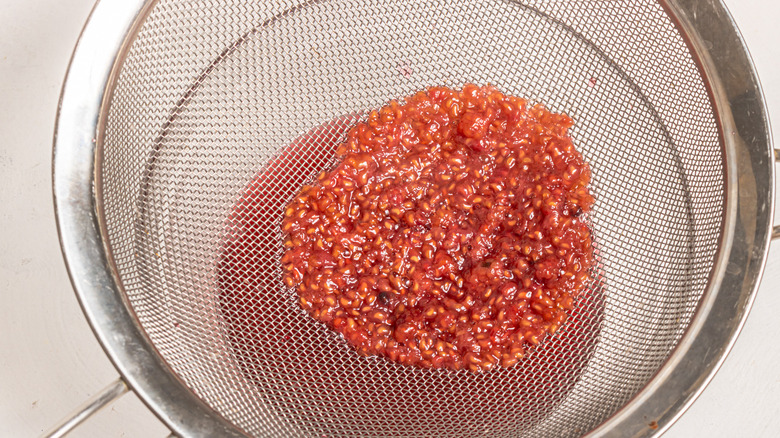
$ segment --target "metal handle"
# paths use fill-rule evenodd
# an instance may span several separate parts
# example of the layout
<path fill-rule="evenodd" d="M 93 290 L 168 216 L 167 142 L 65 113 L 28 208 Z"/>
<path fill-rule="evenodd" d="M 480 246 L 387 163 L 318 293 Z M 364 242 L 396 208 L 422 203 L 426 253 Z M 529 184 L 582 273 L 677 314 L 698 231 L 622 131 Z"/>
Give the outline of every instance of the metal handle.
<path fill-rule="evenodd" d="M 779 239 L 780 237 L 780 225 L 775 225 L 773 229 L 771 237 L 772 240 Z M 775 148 L 777 149 L 774 149 L 774 155 L 776 163 L 780 163 L 780 149 Z"/>
<path fill-rule="evenodd" d="M 64 436 L 85 420 L 129 391 L 129 389 L 126 383 L 120 378 L 87 400 L 73 412 L 48 432 L 41 436 L 44 438 L 59 438 Z"/>

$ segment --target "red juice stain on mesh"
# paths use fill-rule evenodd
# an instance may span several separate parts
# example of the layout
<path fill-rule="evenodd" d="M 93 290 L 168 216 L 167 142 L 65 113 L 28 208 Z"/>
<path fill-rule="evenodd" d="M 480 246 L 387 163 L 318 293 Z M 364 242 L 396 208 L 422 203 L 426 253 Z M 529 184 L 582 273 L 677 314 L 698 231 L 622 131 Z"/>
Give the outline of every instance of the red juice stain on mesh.
<path fill-rule="evenodd" d="M 594 202 L 589 192 L 590 170 L 566 133 L 573 123 L 567 115 L 551 113 L 541 105 L 529 107 L 523 99 L 504 95 L 494 88 L 468 85 L 459 91 L 437 86 L 409 97 L 404 104 L 394 101 L 351 129 L 346 142 L 337 148 L 338 165 L 320 175 L 315 184 L 304 186 L 285 210 L 281 228 L 286 235 L 285 252 L 281 259 L 285 271 L 284 284 L 297 290 L 303 310 L 339 333 L 362 355 L 378 355 L 403 364 L 432 368 L 468 369 L 474 372 L 515 365 L 527 352 L 561 327 L 585 287 L 593 260 L 591 233 L 584 216 Z"/>
<path fill-rule="evenodd" d="M 228 337 L 242 371 L 253 381 L 261 358 L 269 358 L 282 353 L 274 348 L 287 343 L 302 351 L 306 347 L 279 323 L 279 314 L 284 311 L 283 285 L 278 281 L 279 243 L 275 237 L 287 202 L 284 196 L 299 190 L 305 181 L 328 164 L 346 130 L 357 122 L 358 115 L 341 116 L 303 135 L 269 161 L 268 165 L 250 182 L 228 218 L 229 230 L 218 267 L 219 304 L 228 329 Z"/>

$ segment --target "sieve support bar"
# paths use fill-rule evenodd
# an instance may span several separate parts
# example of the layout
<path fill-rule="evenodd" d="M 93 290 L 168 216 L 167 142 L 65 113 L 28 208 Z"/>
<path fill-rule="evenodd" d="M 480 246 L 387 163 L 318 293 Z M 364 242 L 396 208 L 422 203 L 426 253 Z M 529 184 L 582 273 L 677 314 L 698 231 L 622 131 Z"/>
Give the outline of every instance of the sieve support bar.
<path fill-rule="evenodd" d="M 780 225 L 775 225 L 773 228 L 772 232 L 771 239 L 774 240 L 780 239 Z M 774 155 L 775 161 L 776 163 L 780 163 L 780 149 L 776 148 L 774 150 Z"/>
<path fill-rule="evenodd" d="M 70 432 L 80 424 L 100 410 L 119 398 L 129 391 L 127 384 L 120 378 L 119 378 L 99 392 L 88 399 L 78 408 L 48 432 L 41 436 L 44 438 L 59 438 L 64 436 Z"/>

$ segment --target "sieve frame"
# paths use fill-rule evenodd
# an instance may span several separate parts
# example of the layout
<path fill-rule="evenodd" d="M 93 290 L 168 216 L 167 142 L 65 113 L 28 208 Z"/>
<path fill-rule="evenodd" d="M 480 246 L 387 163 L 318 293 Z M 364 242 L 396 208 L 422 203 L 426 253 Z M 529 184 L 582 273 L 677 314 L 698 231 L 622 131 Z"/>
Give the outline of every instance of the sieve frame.
<path fill-rule="evenodd" d="M 98 0 L 93 8 L 80 36 L 70 61 L 60 98 L 55 128 L 53 155 L 53 189 L 55 213 L 61 246 L 69 276 L 81 307 L 97 339 L 126 384 L 133 390 L 152 412 L 178 436 L 197 437 L 245 437 L 244 433 L 219 415 L 193 394 L 166 364 L 139 325 L 120 285 L 104 239 L 105 229 L 100 220 L 95 173 L 99 166 L 98 146 L 102 140 L 105 124 L 104 114 L 110 103 L 112 85 L 121 67 L 121 59 L 145 17 L 156 2 L 144 0 Z"/>
<path fill-rule="evenodd" d="M 660 0 L 686 36 L 711 92 L 726 154 L 724 223 L 720 246 L 710 282 L 688 330 L 656 376 L 632 400 L 587 436 L 652 436 L 662 433 L 686 410 L 713 377 L 736 340 L 755 297 L 767 256 L 772 233 L 774 196 L 774 156 L 767 112 L 757 74 L 735 23 L 720 0 Z M 96 3 L 75 48 L 61 94 L 55 130 L 53 154 L 53 196 L 60 242 L 72 285 L 90 326 L 120 375 L 148 407 L 177 435 L 197 437 L 245 435 L 194 395 L 163 360 L 134 317 L 113 266 L 102 218 L 97 174 L 107 114 L 114 85 L 127 49 L 156 0 L 101 0 Z M 735 229 L 753 230 L 752 234 L 736 235 Z"/>
<path fill-rule="evenodd" d="M 761 85 L 748 49 L 733 19 L 724 4 L 718 0 L 661 0 L 660 2 L 681 30 L 704 78 L 713 103 L 724 147 L 725 163 L 725 201 L 723 230 L 709 283 L 689 327 L 665 363 L 643 389 L 611 417 L 586 436 L 633 437 L 660 435 L 679 419 L 703 391 L 721 366 L 735 343 L 753 304 L 765 266 L 771 240 L 777 238 L 780 227 L 774 227 L 775 165 L 780 159 L 773 145 L 768 113 Z M 756 231 L 751 235 L 737 236 L 737 228 Z M 754 186 L 745 179 L 753 178 Z"/>

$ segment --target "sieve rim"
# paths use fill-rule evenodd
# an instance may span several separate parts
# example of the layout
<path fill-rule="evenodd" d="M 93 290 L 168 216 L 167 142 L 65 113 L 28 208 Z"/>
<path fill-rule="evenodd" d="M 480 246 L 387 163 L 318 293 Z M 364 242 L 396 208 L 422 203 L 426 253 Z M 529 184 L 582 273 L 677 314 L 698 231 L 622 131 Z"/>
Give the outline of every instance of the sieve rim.
<path fill-rule="evenodd" d="M 702 74 L 714 105 L 725 153 L 725 209 L 720 244 L 709 283 L 689 327 L 671 355 L 645 387 L 611 417 L 585 436 L 590 437 L 656 436 L 662 434 L 682 416 L 704 390 L 721 366 L 734 345 L 752 307 L 763 273 L 772 237 L 775 196 L 775 157 L 767 107 L 756 69 L 746 44 L 733 18 L 721 0 L 658 0 L 681 30 Z M 727 81 L 722 79 L 734 64 L 740 68 L 745 76 Z M 755 235 L 735 238 L 736 229 L 750 230 L 749 225 L 755 225 Z M 755 179 L 746 184 L 744 178 L 749 176 Z M 757 185 L 751 190 L 751 182 Z"/>
<path fill-rule="evenodd" d="M 105 238 L 105 229 L 101 223 L 96 195 L 99 191 L 96 175 L 99 161 L 98 151 L 105 124 L 104 112 L 110 102 L 113 85 L 125 52 L 156 0 L 98 0 L 91 12 L 74 49 L 62 88 L 55 125 L 53 155 L 53 197 L 57 229 L 67 271 L 81 307 L 96 337 L 121 377 L 155 415 L 178 436 L 197 437 L 244 437 L 244 433 L 214 411 L 188 389 L 163 360 L 136 320 L 112 267 Z"/>
<path fill-rule="evenodd" d="M 726 220 L 716 269 L 690 328 L 666 364 L 639 394 L 589 436 L 650 436 L 662 433 L 687 409 L 711 379 L 734 344 L 755 296 L 768 252 L 774 203 L 774 160 L 767 113 L 757 74 L 734 22 L 721 1 L 663 0 L 662 4 L 692 36 L 692 44 L 703 60 L 705 76 L 714 82 L 712 89 L 720 124 L 723 128 L 727 155 Z M 60 242 L 70 278 L 88 322 L 116 369 L 152 411 L 179 436 L 243 436 L 242 432 L 202 402 L 174 375 L 133 317 L 114 272 L 100 218 L 95 177 L 113 83 L 122 64 L 124 50 L 130 45 L 145 15 L 157 1 L 153 0 L 101 0 L 96 4 L 76 46 L 62 91 L 55 129 L 53 159 L 53 195 Z M 726 64 L 739 63 L 749 78 L 746 83 L 726 84 L 718 79 Z M 707 48 L 698 32 L 710 25 L 722 30 L 723 40 Z M 757 116 L 745 123 L 734 123 L 741 116 L 732 110 L 738 104 Z M 756 230 L 754 235 L 732 240 L 737 223 Z M 739 180 L 751 177 L 756 188 L 751 194 Z M 755 214 L 737 214 L 743 208 Z"/>

